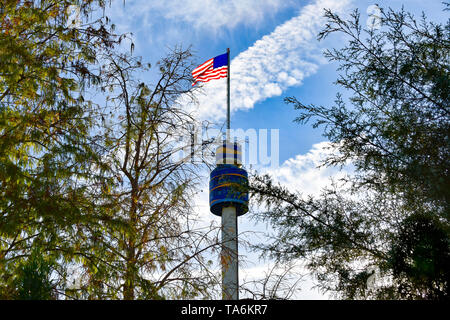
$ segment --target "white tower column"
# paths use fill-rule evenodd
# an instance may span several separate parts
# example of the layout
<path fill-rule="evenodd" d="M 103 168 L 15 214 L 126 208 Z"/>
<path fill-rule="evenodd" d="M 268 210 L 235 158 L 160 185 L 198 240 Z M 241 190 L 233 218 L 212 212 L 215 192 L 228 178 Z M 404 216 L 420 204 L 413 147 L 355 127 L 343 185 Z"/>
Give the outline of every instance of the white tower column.
<path fill-rule="evenodd" d="M 238 253 L 237 230 L 237 221 L 236 208 L 232 206 L 228 206 L 222 208 L 222 250 L 221 254 L 222 272 L 222 286 L 223 290 L 222 297 L 223 300 L 239 300 L 238 279 Z"/>

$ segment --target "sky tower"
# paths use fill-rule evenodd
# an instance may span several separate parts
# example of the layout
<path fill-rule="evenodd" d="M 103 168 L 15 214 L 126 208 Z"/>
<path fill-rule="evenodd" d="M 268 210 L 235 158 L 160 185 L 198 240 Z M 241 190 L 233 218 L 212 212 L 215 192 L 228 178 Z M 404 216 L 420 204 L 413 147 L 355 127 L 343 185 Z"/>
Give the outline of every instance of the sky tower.
<path fill-rule="evenodd" d="M 231 142 L 230 135 L 230 50 L 227 48 L 227 53 L 216 57 L 207 61 L 198 67 L 193 71 L 193 75 L 196 81 L 207 81 L 227 76 L 227 125 L 226 140 L 216 150 L 216 167 L 210 174 L 209 194 L 210 198 L 210 211 L 217 216 L 221 216 L 222 221 L 222 248 L 220 257 L 222 268 L 222 299 L 227 300 L 239 300 L 238 262 L 238 230 L 237 217 L 244 214 L 248 211 L 248 173 L 241 167 L 242 163 L 242 151 L 240 145 L 236 142 Z"/>
<path fill-rule="evenodd" d="M 220 258 L 222 266 L 222 299 L 227 300 L 235 300 L 239 299 L 238 289 L 239 285 L 238 278 L 238 228 L 237 217 L 245 214 L 248 210 L 248 194 L 247 190 L 248 182 L 248 176 L 246 170 L 240 167 L 242 163 L 242 150 L 237 142 L 231 143 L 226 141 L 216 149 L 216 168 L 210 173 L 210 209 L 212 213 L 222 218 L 222 249 Z"/>

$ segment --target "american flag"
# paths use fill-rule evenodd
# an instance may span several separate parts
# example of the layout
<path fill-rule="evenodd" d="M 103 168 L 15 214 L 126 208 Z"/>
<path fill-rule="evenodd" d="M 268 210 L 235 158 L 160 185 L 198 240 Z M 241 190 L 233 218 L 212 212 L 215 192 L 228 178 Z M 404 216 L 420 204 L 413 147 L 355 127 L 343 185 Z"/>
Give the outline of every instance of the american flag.
<path fill-rule="evenodd" d="M 227 77 L 228 69 L 228 53 L 223 54 L 210 59 L 205 62 L 192 71 L 193 79 L 194 77 L 194 83 L 191 85 L 195 85 L 198 82 L 207 82 L 211 80 Z"/>

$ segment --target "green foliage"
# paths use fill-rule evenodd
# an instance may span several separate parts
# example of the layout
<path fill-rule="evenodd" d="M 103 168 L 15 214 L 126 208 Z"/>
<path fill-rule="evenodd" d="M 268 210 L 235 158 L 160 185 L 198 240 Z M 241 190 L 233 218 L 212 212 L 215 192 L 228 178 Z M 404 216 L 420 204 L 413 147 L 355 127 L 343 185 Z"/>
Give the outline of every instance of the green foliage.
<path fill-rule="evenodd" d="M 401 225 L 398 237 L 394 242 L 390 252 L 387 267 L 392 268 L 393 274 L 398 282 L 398 290 L 401 297 L 408 298 L 414 298 L 417 296 L 424 299 L 444 299 L 449 296 L 450 292 L 448 280 L 450 277 L 450 244 L 448 224 L 443 223 L 429 214 L 416 214 L 405 218 Z"/>
<path fill-rule="evenodd" d="M 105 7 L 105 1 L 0 1 L 0 296 L 5 298 L 133 299 L 193 298 L 209 292 L 213 277 L 203 264 L 203 252 L 217 245 L 203 230 L 195 230 L 190 203 L 196 184 L 196 173 L 183 163 L 171 160 L 174 133 L 186 134 L 193 119 L 177 107 L 175 103 L 181 94 L 193 98 L 191 71 L 193 67 L 190 50 L 175 49 L 157 64 L 159 78 L 155 86 L 140 82 L 134 75 L 149 70 L 138 59 L 115 48 L 126 35 L 115 35 L 107 17 L 92 21 L 98 10 Z M 79 5 L 82 23 L 75 27 L 68 23 L 70 5 Z M 105 105 L 99 105 L 85 98 L 92 93 L 105 93 Z M 37 248 L 46 257 L 42 260 L 34 253 Z"/>
<path fill-rule="evenodd" d="M 54 289 L 54 285 L 50 278 L 52 269 L 50 263 L 44 259 L 41 253 L 37 250 L 33 250 L 32 254 L 28 258 L 25 262 L 20 265 L 17 277 L 14 282 L 16 291 L 14 298 L 22 300 L 47 300 L 55 298 Z"/>
<path fill-rule="evenodd" d="M 450 82 L 448 61 L 450 57 L 450 23 L 444 26 L 427 22 L 425 16 L 419 21 L 405 11 L 395 12 L 391 10 L 382 12 L 381 22 L 383 27 L 379 30 L 361 30 L 358 11 L 353 13 L 352 20 L 344 21 L 330 11 L 325 12 L 331 25 L 318 35 L 322 39 L 337 31 L 350 38 L 347 47 L 326 52 L 325 57 L 340 63 L 338 70 L 343 71 L 336 83 L 354 94 L 350 97 L 351 107 L 347 107 L 339 95 L 335 106 L 330 108 L 304 105 L 294 98 L 285 99 L 301 112 L 296 121 L 302 124 L 312 118 L 316 119 L 315 126 L 325 125 L 325 135 L 329 140 L 338 144 L 339 153 L 326 160 L 327 164 L 341 164 L 348 160 L 352 161 L 361 174 L 359 183 L 379 189 L 386 188 L 391 192 L 401 194 L 413 206 L 428 202 L 441 207 L 439 211 L 448 219 L 448 213 L 443 209 L 449 205 L 450 198 L 449 157 L 450 110 L 449 106 Z"/>
<path fill-rule="evenodd" d="M 194 165 L 172 160 L 174 135 L 189 134 L 188 128 L 193 119 L 178 108 L 174 102 L 183 94 L 187 97 L 191 96 L 191 77 L 192 63 L 190 51 L 176 48 L 157 64 L 156 86 L 139 81 L 138 75 L 150 71 L 139 59 L 126 54 L 111 54 L 103 66 L 104 78 L 102 84 L 105 90 L 110 89 L 107 99 L 110 113 L 104 113 L 102 121 L 96 128 L 101 139 L 98 143 L 102 145 L 103 161 L 109 167 L 105 174 L 111 178 L 109 183 L 92 187 L 91 193 L 95 203 L 108 209 L 113 217 L 120 217 L 124 223 L 122 228 L 99 224 L 87 224 L 80 227 L 80 232 L 84 237 L 79 250 L 90 258 L 79 261 L 81 282 L 76 289 L 65 292 L 72 298 L 103 299 L 157 299 L 192 298 L 208 294 L 212 276 L 207 273 L 203 261 L 204 246 L 216 246 L 217 242 L 209 243 L 209 237 L 201 230 L 193 229 L 195 218 L 191 206 L 191 201 L 198 177 Z"/>
<path fill-rule="evenodd" d="M 76 252 L 72 247 L 71 240 L 77 233 L 77 225 L 85 223 L 96 224 L 105 218 L 105 213 L 99 208 L 94 207 L 89 195 L 85 181 L 106 180 L 92 172 L 93 165 L 101 166 L 99 154 L 89 139 L 89 135 L 93 122 L 92 103 L 84 100 L 83 95 L 86 85 L 97 85 L 100 78 L 93 71 L 97 55 L 112 48 L 117 41 L 117 37 L 109 33 L 103 20 L 85 23 L 79 28 L 68 28 L 67 23 L 69 5 L 79 5 L 83 20 L 99 6 L 93 1 L 2 1 L 0 7 L 0 23 L 2 27 L 0 35 L 0 252 L 1 288 L 11 287 L 15 276 L 19 271 L 19 262 L 22 257 L 30 255 L 33 247 L 40 247 L 43 251 L 61 259 L 58 265 L 60 274 L 64 273 L 65 264 L 70 262 Z"/>
<path fill-rule="evenodd" d="M 306 199 L 299 194 L 273 184 L 269 177 L 254 177 L 252 186 L 256 202 L 267 205 L 269 211 L 255 217 L 270 222 L 278 232 L 272 242 L 261 246 L 265 252 L 279 259 L 306 258 L 307 266 L 317 277 L 323 290 L 334 292 L 344 298 L 405 299 L 448 299 L 449 238 L 450 162 L 450 126 L 449 91 L 450 23 L 443 25 L 428 22 L 425 16 L 419 21 L 403 10 L 397 12 L 382 9 L 381 30 L 365 29 L 361 26 L 359 12 L 355 11 L 347 22 L 329 10 L 324 13 L 329 22 L 318 38 L 322 39 L 333 33 L 340 33 L 349 39 L 344 47 L 326 51 L 326 57 L 339 63 L 338 70 L 342 72 L 336 83 L 351 93 L 348 107 L 341 95 L 337 96 L 336 105 L 331 107 L 305 105 L 293 97 L 285 100 L 301 112 L 295 122 L 302 124 L 312 120 L 314 127 L 324 126 L 324 135 L 334 144 L 337 151 L 324 160 L 324 165 L 344 165 L 350 162 L 355 166 L 356 173 L 347 179 L 347 185 L 333 185 L 322 193 L 320 197 Z"/>

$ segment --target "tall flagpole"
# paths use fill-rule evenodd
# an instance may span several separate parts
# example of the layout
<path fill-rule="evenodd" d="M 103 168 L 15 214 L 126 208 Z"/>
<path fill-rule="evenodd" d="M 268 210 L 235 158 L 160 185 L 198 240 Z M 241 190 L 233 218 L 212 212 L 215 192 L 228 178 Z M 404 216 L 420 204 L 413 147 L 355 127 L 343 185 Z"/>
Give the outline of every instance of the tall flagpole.
<path fill-rule="evenodd" d="M 237 205 L 234 203 L 228 203 L 222 207 L 222 250 L 221 254 L 222 268 L 222 298 L 225 300 L 235 300 L 239 299 L 239 288 L 238 265 L 238 244 Z M 227 62 L 228 66 L 227 73 L 227 121 L 226 146 L 235 149 L 232 145 L 230 129 L 230 49 L 227 47 Z M 235 169 L 227 169 L 230 170 L 237 170 Z"/>
<path fill-rule="evenodd" d="M 230 50 L 231 49 L 227 48 L 227 56 L 228 60 L 227 73 L 227 134 L 226 132 L 227 141 L 231 140 L 230 139 Z"/>

